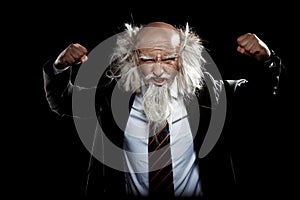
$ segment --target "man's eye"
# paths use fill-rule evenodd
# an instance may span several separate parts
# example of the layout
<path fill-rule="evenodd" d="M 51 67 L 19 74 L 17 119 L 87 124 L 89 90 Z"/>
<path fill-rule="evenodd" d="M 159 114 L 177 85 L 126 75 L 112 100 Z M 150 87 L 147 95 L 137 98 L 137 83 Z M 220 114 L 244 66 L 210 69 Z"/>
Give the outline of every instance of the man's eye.
<path fill-rule="evenodd" d="M 145 62 L 154 62 L 156 60 L 152 58 L 140 58 L 140 61 Z"/>
<path fill-rule="evenodd" d="M 170 57 L 168 58 L 163 58 L 162 61 L 175 61 L 176 57 Z"/>

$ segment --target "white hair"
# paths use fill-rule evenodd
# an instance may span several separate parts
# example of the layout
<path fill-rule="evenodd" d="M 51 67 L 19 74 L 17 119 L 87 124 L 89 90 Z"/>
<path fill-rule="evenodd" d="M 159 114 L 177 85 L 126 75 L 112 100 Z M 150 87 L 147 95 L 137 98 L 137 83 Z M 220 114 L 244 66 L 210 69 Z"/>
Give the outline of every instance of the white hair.
<path fill-rule="evenodd" d="M 164 84 L 163 86 L 159 87 L 155 86 L 155 84 L 151 82 L 147 90 L 144 95 L 143 100 L 143 105 L 145 114 L 147 118 L 147 120 L 149 124 L 149 134 L 151 135 L 155 135 L 161 128 L 166 121 L 166 120 L 170 122 L 170 120 L 172 117 L 174 109 L 173 108 L 172 103 L 172 99 L 169 88 L 168 84 Z"/>
<path fill-rule="evenodd" d="M 178 62 L 179 68 L 179 72 L 177 76 L 178 92 L 185 98 L 189 98 L 195 95 L 196 89 L 200 89 L 203 87 L 204 79 L 204 65 L 206 62 L 202 54 L 204 48 L 201 40 L 199 36 L 190 30 L 190 29 L 187 23 L 185 29 L 177 28 L 180 37 L 179 58 Z M 125 24 L 126 29 L 118 36 L 115 49 L 111 57 L 111 78 L 119 78 L 118 85 L 126 91 L 137 92 L 141 92 L 142 80 L 138 68 L 137 50 L 135 46 L 136 37 L 143 26 L 133 26 L 129 24 Z"/>

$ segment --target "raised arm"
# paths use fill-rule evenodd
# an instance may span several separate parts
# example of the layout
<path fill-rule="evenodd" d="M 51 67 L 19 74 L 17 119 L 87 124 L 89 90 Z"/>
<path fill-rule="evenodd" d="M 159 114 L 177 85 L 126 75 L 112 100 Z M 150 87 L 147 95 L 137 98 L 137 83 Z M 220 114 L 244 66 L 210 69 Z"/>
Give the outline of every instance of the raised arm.
<path fill-rule="evenodd" d="M 281 60 L 275 53 L 273 50 L 268 47 L 266 43 L 261 40 L 256 34 L 251 33 L 247 33 L 242 35 L 237 38 L 237 51 L 242 54 L 249 56 L 253 58 L 257 61 L 260 68 L 255 68 L 255 70 L 259 70 L 257 73 L 256 81 L 250 83 L 250 80 L 243 79 L 236 81 L 229 81 L 230 84 L 233 85 L 234 92 L 239 92 L 240 89 L 246 87 L 254 89 L 257 92 L 261 92 L 266 95 L 273 94 L 273 95 L 277 93 L 279 81 L 283 67 Z M 262 77 L 262 73 L 264 76 Z"/>
<path fill-rule="evenodd" d="M 85 47 L 77 43 L 75 44 L 71 44 L 59 54 L 55 61 L 51 59 L 45 64 L 43 68 L 44 88 L 46 94 L 46 98 L 52 111 L 53 111 L 62 116 L 65 115 L 72 115 L 71 108 L 71 104 L 72 92 L 74 87 L 70 80 L 71 67 L 76 65 L 80 65 L 88 59 L 87 55 L 87 51 Z"/>

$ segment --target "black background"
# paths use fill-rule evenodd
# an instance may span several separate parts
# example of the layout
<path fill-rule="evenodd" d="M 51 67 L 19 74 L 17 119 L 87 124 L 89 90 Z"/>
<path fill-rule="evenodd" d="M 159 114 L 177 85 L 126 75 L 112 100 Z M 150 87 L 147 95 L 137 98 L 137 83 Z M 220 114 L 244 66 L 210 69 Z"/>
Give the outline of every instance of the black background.
<path fill-rule="evenodd" d="M 3 171 L 9 197 L 19 196 L 42 199 L 49 197 L 56 198 L 81 197 L 84 184 L 89 154 L 79 139 L 71 119 L 63 119 L 51 112 L 46 101 L 43 87 L 42 66 L 50 57 L 56 57 L 70 42 L 79 42 L 90 50 L 98 44 L 109 37 L 122 31 L 125 23 L 143 24 L 152 21 L 163 21 L 176 25 L 183 25 L 187 22 L 199 34 L 225 79 L 234 79 L 242 76 L 247 77 L 247 69 L 241 68 L 239 56 L 236 50 L 236 38 L 240 35 L 247 32 L 255 33 L 277 52 L 284 62 L 289 81 L 296 81 L 298 35 L 296 28 L 298 24 L 296 6 L 290 4 L 274 3 L 263 6 L 255 2 L 231 5 L 217 3 L 205 4 L 200 1 L 198 6 L 185 2 L 178 3 L 172 2 L 164 6 L 157 2 L 145 2 L 133 3 L 129 2 L 105 4 L 100 2 L 93 3 L 83 2 L 58 2 L 26 3 L 18 3 L 10 6 L 11 13 L 4 17 L 4 41 L 9 46 L 4 50 L 8 55 L 5 59 L 5 69 L 2 76 L 5 81 L 5 91 L 2 97 L 5 102 L 4 110 L 9 120 L 4 124 L 10 126 L 1 133 L 10 136 L 5 142 L 5 158 L 9 158 L 2 164 L 8 166 L 8 170 Z M 278 111 L 281 123 L 271 130 L 274 134 L 270 141 L 271 164 L 266 166 L 278 173 L 278 178 L 272 178 L 266 187 L 274 187 L 274 194 L 278 193 L 284 197 L 293 195 L 295 191 L 294 187 L 298 185 L 291 182 L 296 179 L 295 164 L 298 158 L 296 151 L 297 143 L 295 138 L 298 132 L 293 122 L 299 117 L 292 117 L 293 114 L 297 115 L 296 108 L 298 102 L 294 96 L 293 84 L 291 83 L 285 93 L 281 94 Z"/>

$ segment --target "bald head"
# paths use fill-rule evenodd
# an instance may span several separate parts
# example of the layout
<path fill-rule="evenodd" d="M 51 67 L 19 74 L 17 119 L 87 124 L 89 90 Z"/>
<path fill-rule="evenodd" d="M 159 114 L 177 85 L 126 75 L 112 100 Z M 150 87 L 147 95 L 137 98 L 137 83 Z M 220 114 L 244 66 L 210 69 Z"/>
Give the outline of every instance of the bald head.
<path fill-rule="evenodd" d="M 170 24 L 163 22 L 152 22 L 147 24 L 143 27 L 154 27 L 161 28 L 172 29 L 177 31 L 177 29 L 173 26 Z"/>
<path fill-rule="evenodd" d="M 180 41 L 179 33 L 175 27 L 167 23 L 163 22 L 151 22 L 143 27 L 139 33 L 137 37 L 137 41 L 136 46 L 137 49 L 157 49 L 162 50 L 173 51 L 179 47 Z"/>

